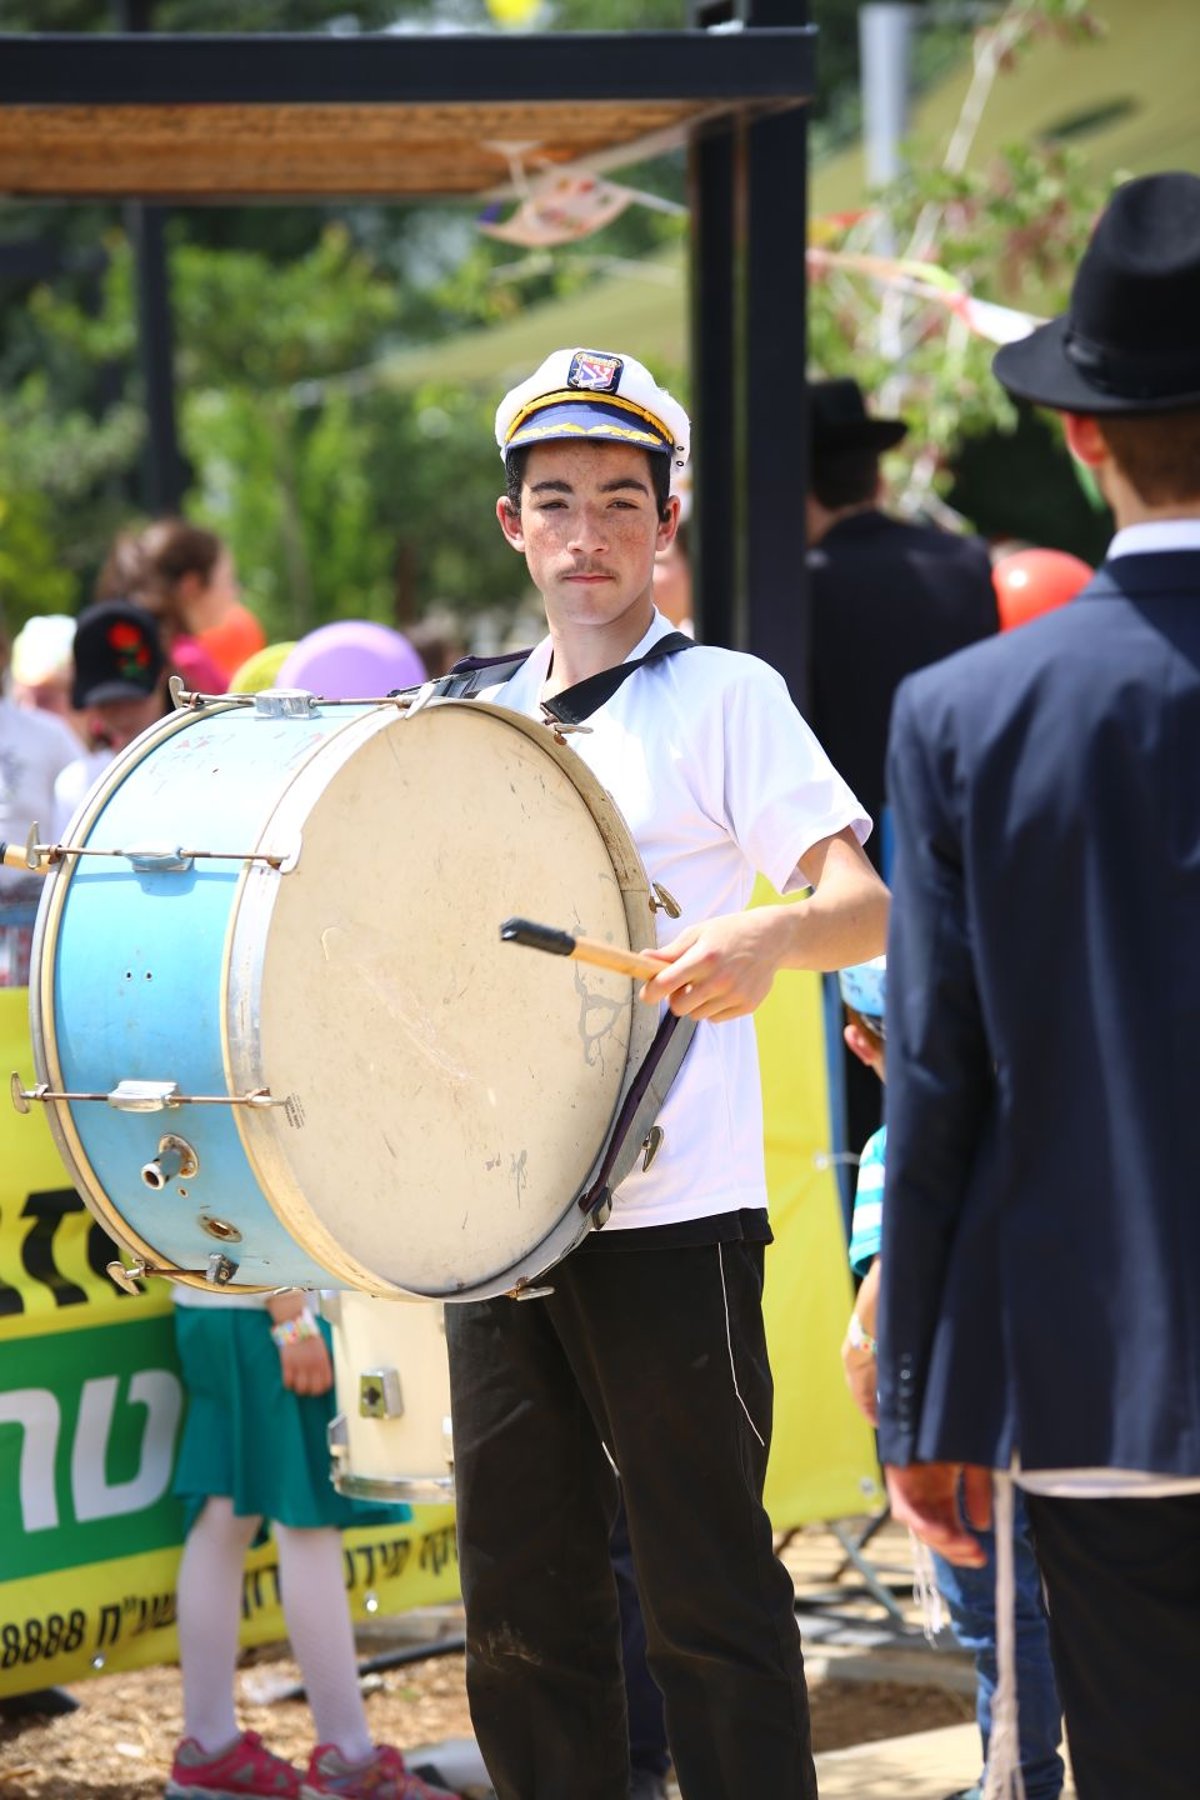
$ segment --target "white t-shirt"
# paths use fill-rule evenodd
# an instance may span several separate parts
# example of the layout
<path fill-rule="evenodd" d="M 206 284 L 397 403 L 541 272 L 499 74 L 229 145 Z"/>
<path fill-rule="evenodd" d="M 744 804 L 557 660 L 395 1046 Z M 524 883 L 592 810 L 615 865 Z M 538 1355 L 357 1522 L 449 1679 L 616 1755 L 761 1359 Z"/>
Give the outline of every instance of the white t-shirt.
<path fill-rule="evenodd" d="M 79 741 L 62 719 L 50 713 L 20 707 L 0 697 L 0 841 L 23 845 L 34 821 L 45 838 L 52 832 L 54 821 L 54 785 L 59 772 L 81 754 Z M 42 878 L 16 870 L 0 869 L 0 902 L 39 896 Z"/>
<path fill-rule="evenodd" d="M 78 755 L 60 774 L 54 786 L 54 831 L 56 838 L 62 839 L 80 803 L 100 775 L 115 758 L 111 748 L 100 748 Z"/>
<path fill-rule="evenodd" d="M 862 841 L 871 822 L 795 708 L 780 674 L 754 656 L 698 645 L 640 669 L 587 722 L 592 731 L 571 735 L 570 745 L 617 802 L 651 882 L 662 883 L 683 908 L 678 920 L 656 913 L 658 942 L 667 943 L 689 925 L 746 908 L 758 870 L 782 892 L 804 887 L 797 860 L 818 841 L 851 826 Z M 607 1231 L 654 1226 L 767 1205 L 760 1086 L 753 1020 L 749 1018 L 721 1023 L 701 1022 L 659 1119 L 665 1138 L 648 1172 L 637 1166 L 618 1189 Z M 550 664 L 551 642 L 547 637 L 510 681 L 479 696 L 530 716 L 541 717 L 539 697 Z M 673 628 L 658 612 L 627 660 L 636 660 Z"/>

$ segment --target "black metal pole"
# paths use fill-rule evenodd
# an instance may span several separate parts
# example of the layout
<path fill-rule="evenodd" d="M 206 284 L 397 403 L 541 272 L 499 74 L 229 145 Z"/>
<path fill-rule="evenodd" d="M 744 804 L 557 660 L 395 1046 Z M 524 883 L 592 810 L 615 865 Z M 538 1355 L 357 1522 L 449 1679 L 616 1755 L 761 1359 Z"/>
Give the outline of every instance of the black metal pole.
<path fill-rule="evenodd" d="M 179 512 L 186 480 L 178 445 L 174 390 L 173 337 L 165 238 L 166 208 L 130 202 L 125 209 L 127 229 L 132 243 L 136 267 L 139 333 L 138 348 L 149 434 L 143 474 L 144 503 L 149 512 L 156 515 Z"/>
<path fill-rule="evenodd" d="M 691 412 L 693 423 L 693 507 L 689 532 L 696 634 L 703 642 L 732 648 L 738 642 L 740 564 L 737 556 L 739 463 L 735 375 L 736 303 L 735 274 L 734 191 L 735 136 L 728 126 L 698 136 L 691 148 Z"/>
<path fill-rule="evenodd" d="M 187 477 L 179 451 L 175 403 L 172 319 L 165 230 L 167 209 L 131 201 L 125 208 L 126 225 L 135 258 L 138 313 L 138 346 L 149 440 L 143 462 L 143 497 L 146 510 L 155 515 L 179 512 Z M 154 0 L 119 0 L 117 8 L 119 28 L 130 33 L 151 32 Z"/>
<path fill-rule="evenodd" d="M 807 111 L 801 108 L 751 120 L 746 127 L 746 234 L 742 366 L 744 387 L 746 615 L 745 646 L 783 673 L 797 706 L 807 712 L 810 694 L 810 629 L 804 527 L 808 475 L 806 251 L 807 239 Z M 807 0 L 747 0 L 746 27 L 807 24 Z"/>

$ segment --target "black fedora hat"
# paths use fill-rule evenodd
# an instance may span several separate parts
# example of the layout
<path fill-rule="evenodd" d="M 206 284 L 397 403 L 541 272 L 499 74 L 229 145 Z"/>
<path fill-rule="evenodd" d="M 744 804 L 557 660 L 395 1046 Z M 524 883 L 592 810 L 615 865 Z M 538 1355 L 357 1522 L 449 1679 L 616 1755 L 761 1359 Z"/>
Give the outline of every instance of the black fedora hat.
<path fill-rule="evenodd" d="M 1082 414 L 1153 413 L 1200 406 L 1200 177 L 1182 171 L 1137 178 L 1118 189 L 1100 218 L 1075 276 L 1068 313 L 998 352 L 992 363 L 997 380 L 1013 395 L 1057 410 Z"/>
<path fill-rule="evenodd" d="M 881 453 L 899 443 L 907 433 L 908 427 L 903 420 L 872 417 L 867 410 L 863 394 L 857 382 L 850 378 L 838 378 L 809 382 L 808 387 L 811 441 L 814 453 L 848 450 L 871 450 Z"/>

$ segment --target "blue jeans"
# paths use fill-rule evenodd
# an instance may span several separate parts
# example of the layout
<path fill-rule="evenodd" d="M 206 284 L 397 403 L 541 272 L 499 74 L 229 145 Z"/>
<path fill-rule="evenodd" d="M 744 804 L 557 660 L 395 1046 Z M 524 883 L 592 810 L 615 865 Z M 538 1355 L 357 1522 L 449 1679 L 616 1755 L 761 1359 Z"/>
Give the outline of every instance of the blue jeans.
<path fill-rule="evenodd" d="M 1057 1800 L 1064 1781 L 1064 1765 L 1058 1753 L 1061 1740 L 1061 1708 L 1051 1658 L 1047 1617 L 1042 1596 L 1042 1587 L 1023 1496 L 1015 1492 L 1014 1541 L 1016 1604 L 1016 1659 L 1021 1767 L 1028 1800 Z M 986 1768 L 994 1696 L 998 1680 L 995 1597 L 996 1559 L 994 1533 L 976 1532 L 987 1556 L 982 1568 L 959 1567 L 934 1554 L 937 1585 L 947 1605 L 958 1642 L 974 1656 L 977 1678 L 977 1716 Z"/>

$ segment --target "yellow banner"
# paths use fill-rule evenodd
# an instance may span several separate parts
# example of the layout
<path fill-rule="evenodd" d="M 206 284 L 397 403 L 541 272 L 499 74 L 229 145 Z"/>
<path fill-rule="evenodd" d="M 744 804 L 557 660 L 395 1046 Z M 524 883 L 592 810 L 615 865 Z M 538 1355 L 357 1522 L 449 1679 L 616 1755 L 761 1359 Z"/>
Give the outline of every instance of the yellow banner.
<path fill-rule="evenodd" d="M 134 1669 L 179 1659 L 174 1595 L 182 1545 L 136 1554 L 0 1585 L 0 1696 L 78 1680 L 103 1670 Z M 356 1529 L 342 1533 L 348 1597 L 354 1619 L 388 1615 L 456 1598 L 458 1589 L 453 1506 L 414 1507 L 412 1521 L 393 1527 Z M 241 1642 L 244 1647 L 286 1639 L 275 1548 L 269 1541 L 248 1555 L 243 1587 Z"/>
<path fill-rule="evenodd" d="M 839 1197 L 834 1172 L 822 977 L 790 971 L 777 977 L 771 994 L 755 1015 L 762 1077 L 767 1176 L 774 1241 L 766 1260 L 765 1311 L 775 1387 L 774 1431 L 765 1498 L 776 1530 L 872 1511 L 882 1498 L 873 1435 L 851 1402 L 841 1369 L 840 1348 L 853 1298 Z M 760 881 L 755 902 L 768 903 L 779 897 Z"/>

